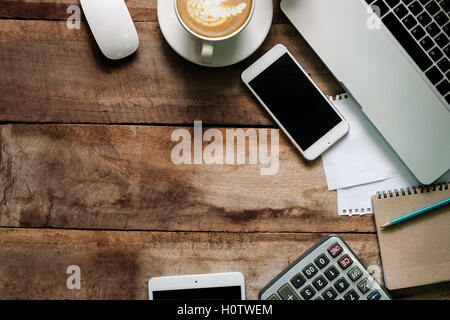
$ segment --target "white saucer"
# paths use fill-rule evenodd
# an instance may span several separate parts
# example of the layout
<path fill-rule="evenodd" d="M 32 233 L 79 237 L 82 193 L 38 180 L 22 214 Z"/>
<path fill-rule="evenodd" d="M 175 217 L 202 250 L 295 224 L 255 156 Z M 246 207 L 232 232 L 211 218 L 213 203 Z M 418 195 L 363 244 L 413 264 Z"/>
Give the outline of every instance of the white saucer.
<path fill-rule="evenodd" d="M 157 8 L 159 25 L 162 32 L 169 45 L 182 57 L 196 64 L 211 67 L 222 67 L 231 65 L 239 62 L 245 59 L 255 52 L 261 45 L 267 36 L 272 23 L 273 13 L 273 0 L 256 0 L 254 13 L 252 19 L 245 29 L 238 35 L 228 40 L 221 41 L 214 45 L 214 56 L 212 64 L 203 64 L 200 60 L 201 41 L 195 38 L 185 30 L 179 22 L 175 12 L 172 0 L 158 0 Z"/>

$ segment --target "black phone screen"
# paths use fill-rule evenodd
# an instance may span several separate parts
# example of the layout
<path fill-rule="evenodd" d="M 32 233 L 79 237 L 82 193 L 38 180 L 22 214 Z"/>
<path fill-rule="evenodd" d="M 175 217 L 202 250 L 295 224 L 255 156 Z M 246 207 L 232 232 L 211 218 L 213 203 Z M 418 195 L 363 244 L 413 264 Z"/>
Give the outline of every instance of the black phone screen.
<path fill-rule="evenodd" d="M 257 94 L 299 146 L 304 151 L 310 147 L 318 140 L 338 124 L 342 121 L 340 117 L 333 109 L 313 84 L 288 54 L 286 53 L 255 78 L 249 82 L 250 86 Z"/>
<path fill-rule="evenodd" d="M 222 300 L 240 300 L 242 299 L 240 286 L 231 286 L 227 287 L 198 288 L 175 290 L 153 291 L 153 299 L 156 300 Z"/>

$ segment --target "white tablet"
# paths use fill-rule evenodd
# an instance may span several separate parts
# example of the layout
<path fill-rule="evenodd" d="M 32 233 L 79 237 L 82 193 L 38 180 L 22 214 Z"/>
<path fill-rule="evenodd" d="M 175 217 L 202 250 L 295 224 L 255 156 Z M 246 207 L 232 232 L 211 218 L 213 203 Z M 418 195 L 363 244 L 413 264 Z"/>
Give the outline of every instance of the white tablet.
<path fill-rule="evenodd" d="M 295 59 L 284 45 L 276 45 L 242 73 L 242 80 L 304 157 L 309 160 L 315 159 L 345 135 L 350 127 L 329 100 Z"/>
<path fill-rule="evenodd" d="M 234 272 L 230 273 L 226 273 L 206 274 L 194 275 L 172 276 L 151 278 L 148 283 L 149 297 L 150 300 L 245 300 L 245 281 L 242 273 Z"/>

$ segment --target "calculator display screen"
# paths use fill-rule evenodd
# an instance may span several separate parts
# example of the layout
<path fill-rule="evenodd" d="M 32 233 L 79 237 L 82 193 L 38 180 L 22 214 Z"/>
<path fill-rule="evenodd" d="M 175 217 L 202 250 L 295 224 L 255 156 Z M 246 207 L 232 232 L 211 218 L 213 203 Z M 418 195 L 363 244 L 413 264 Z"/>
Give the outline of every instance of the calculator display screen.
<path fill-rule="evenodd" d="M 296 142 L 302 150 L 306 150 L 342 121 L 340 117 L 334 110 L 314 85 L 293 60 L 288 53 L 286 53 L 248 83 L 249 85 L 260 98 L 275 117 Z"/>
<path fill-rule="evenodd" d="M 173 290 L 157 291 L 153 291 L 153 299 L 156 300 L 240 300 L 242 299 L 240 286 L 229 286 L 227 287 L 198 288 L 189 289 Z"/>

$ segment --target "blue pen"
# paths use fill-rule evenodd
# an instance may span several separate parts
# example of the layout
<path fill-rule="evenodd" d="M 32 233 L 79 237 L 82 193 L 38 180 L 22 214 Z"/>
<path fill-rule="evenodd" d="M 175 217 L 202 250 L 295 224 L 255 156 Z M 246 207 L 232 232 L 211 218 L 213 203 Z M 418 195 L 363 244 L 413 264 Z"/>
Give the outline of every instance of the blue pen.
<path fill-rule="evenodd" d="M 391 226 L 413 218 L 433 210 L 437 208 L 441 207 L 450 203 L 450 197 L 448 197 L 448 198 L 420 209 L 404 215 L 390 221 L 382 225 L 381 228 L 383 228 Z"/>

